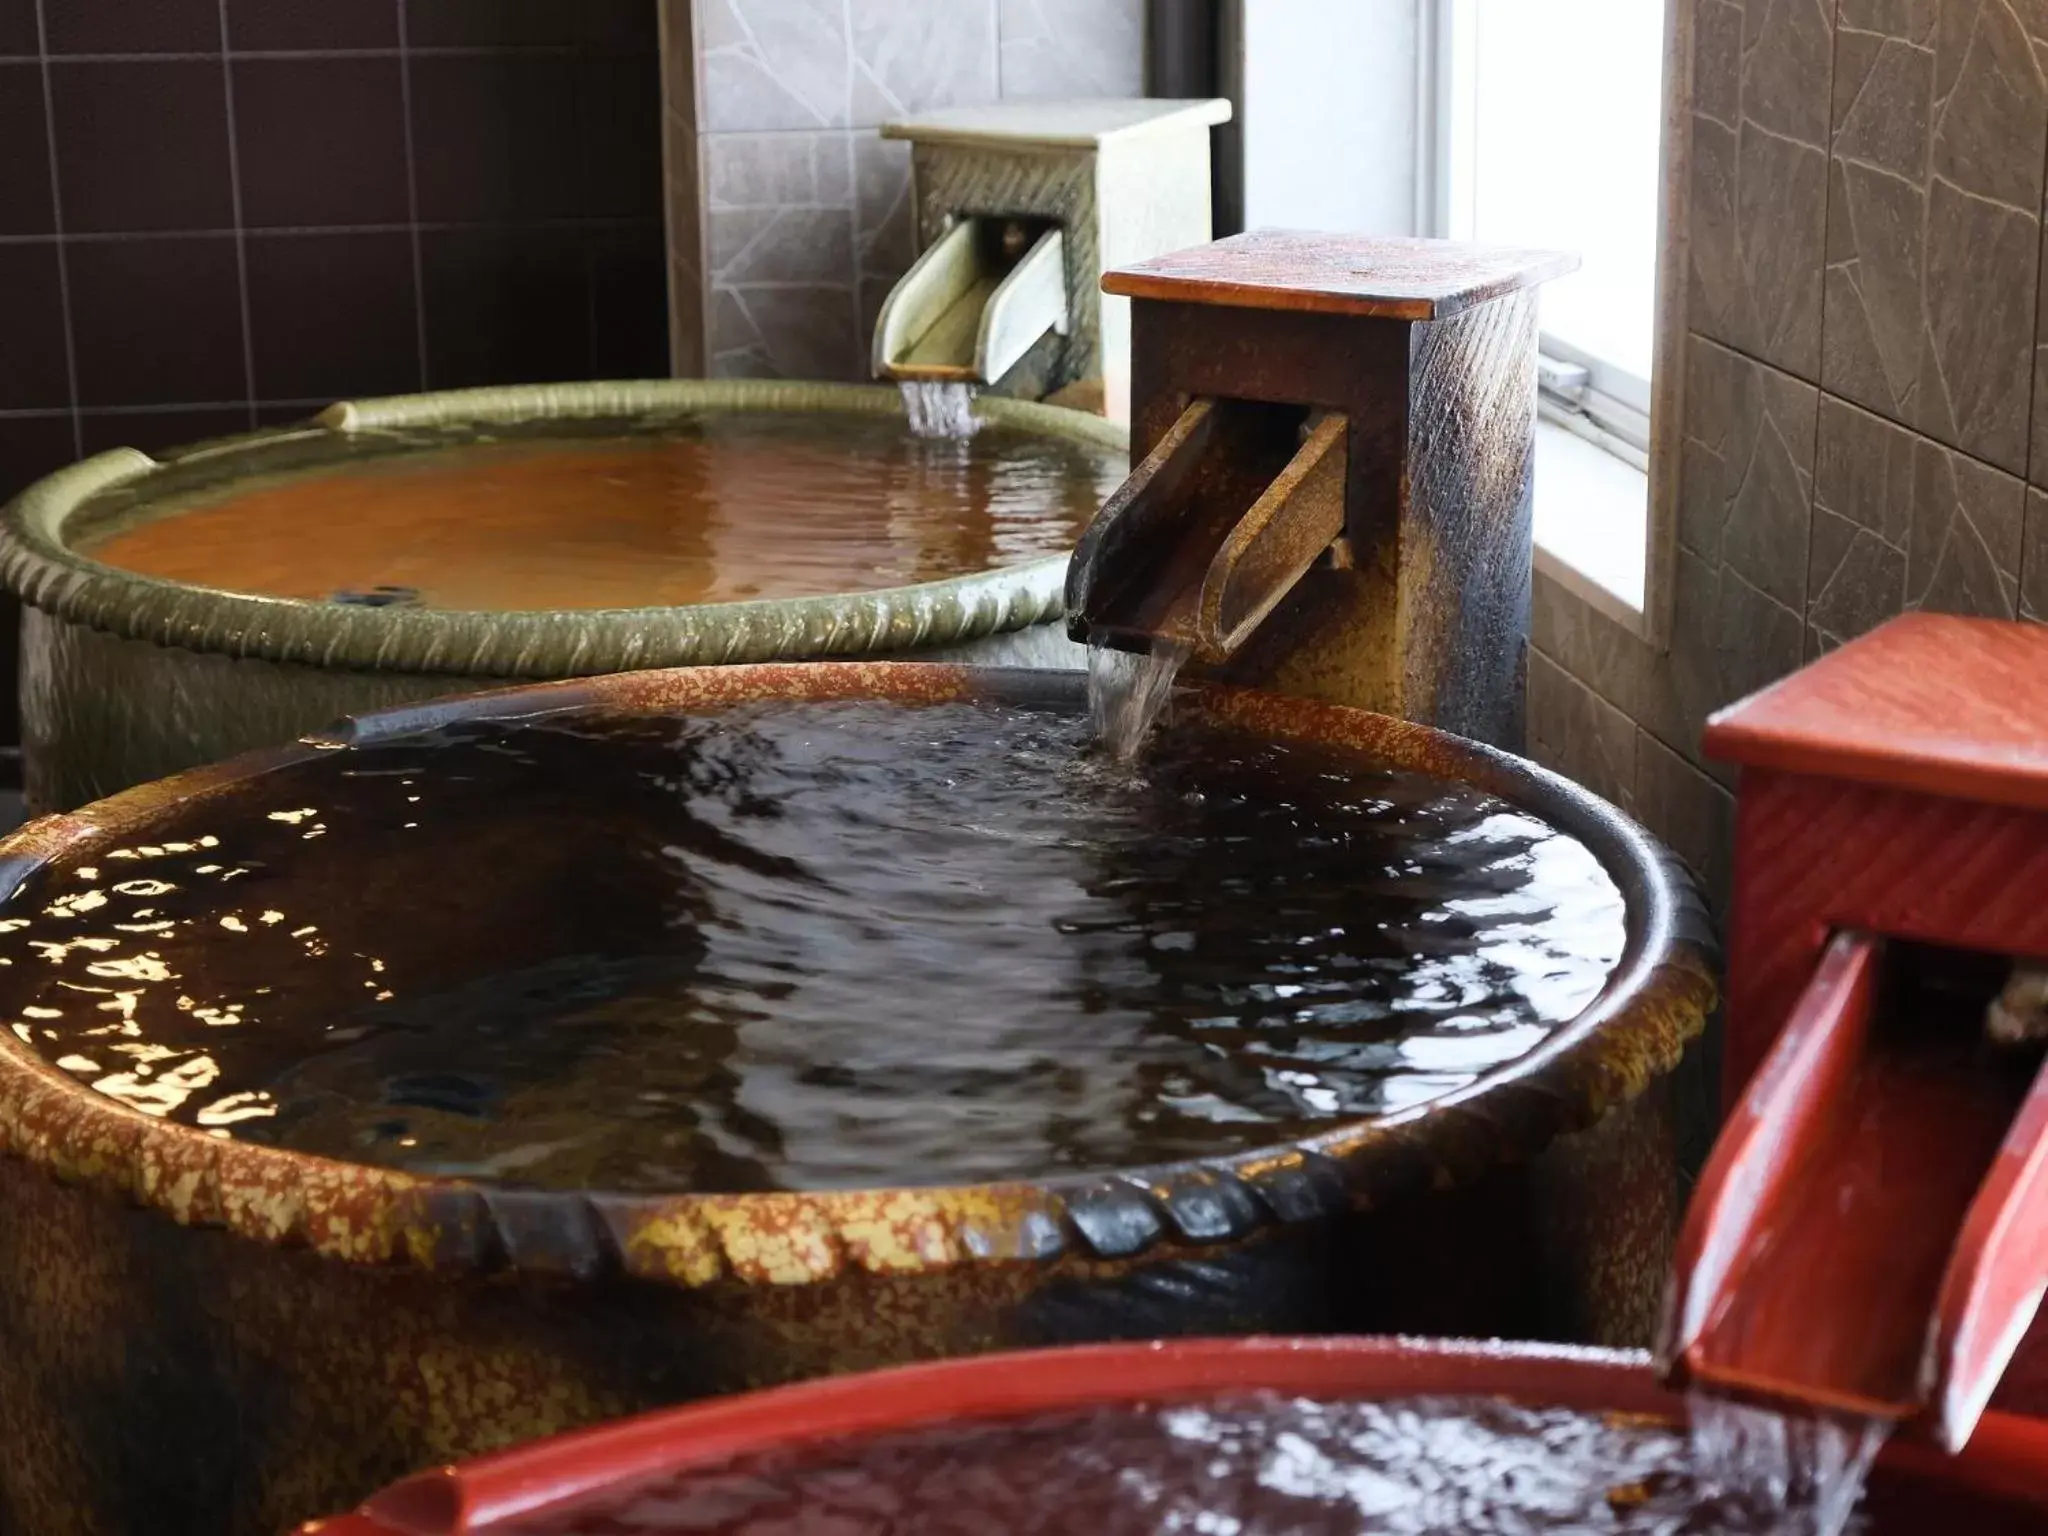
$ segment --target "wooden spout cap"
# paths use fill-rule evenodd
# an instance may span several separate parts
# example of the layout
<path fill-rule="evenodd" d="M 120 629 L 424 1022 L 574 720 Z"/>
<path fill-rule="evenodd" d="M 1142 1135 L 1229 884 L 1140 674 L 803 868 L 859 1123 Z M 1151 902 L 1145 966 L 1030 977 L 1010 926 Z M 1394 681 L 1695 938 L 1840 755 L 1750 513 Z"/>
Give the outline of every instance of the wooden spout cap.
<path fill-rule="evenodd" d="M 1412 321 L 1434 321 L 1570 273 L 1580 265 L 1576 253 L 1403 237 L 1386 237 L 1261 229 L 1112 270 L 1101 280 L 1104 292 L 1129 298 Z"/>

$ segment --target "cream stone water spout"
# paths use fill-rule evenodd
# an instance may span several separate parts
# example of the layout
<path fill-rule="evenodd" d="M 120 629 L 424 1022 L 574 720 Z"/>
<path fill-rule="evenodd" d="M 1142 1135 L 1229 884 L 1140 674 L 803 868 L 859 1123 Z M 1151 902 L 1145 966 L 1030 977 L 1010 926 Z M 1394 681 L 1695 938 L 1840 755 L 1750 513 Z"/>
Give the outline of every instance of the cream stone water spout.
<path fill-rule="evenodd" d="M 911 143 L 914 212 L 920 257 L 885 300 L 873 336 L 873 373 L 879 378 L 985 387 L 1003 394 L 1093 405 L 1117 422 L 1129 421 L 1129 303 L 1098 291 L 1104 269 L 1206 242 L 1211 236 L 1209 129 L 1231 113 L 1227 100 L 1132 100 L 1012 103 L 944 111 L 883 125 L 882 135 Z"/>

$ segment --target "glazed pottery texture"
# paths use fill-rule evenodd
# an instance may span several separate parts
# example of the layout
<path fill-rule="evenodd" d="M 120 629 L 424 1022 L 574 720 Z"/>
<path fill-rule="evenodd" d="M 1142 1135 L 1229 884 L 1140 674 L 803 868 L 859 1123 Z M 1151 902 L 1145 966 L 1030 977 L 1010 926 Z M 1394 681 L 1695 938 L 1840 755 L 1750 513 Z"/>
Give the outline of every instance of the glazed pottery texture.
<path fill-rule="evenodd" d="M 24 602 L 23 745 L 27 800 L 34 811 L 60 810 L 238 752 L 291 740 L 342 715 L 513 681 L 592 675 L 652 667 L 899 655 L 1023 665 L 1075 665 L 1079 652 L 1058 631 L 1067 559 L 1063 555 L 877 590 L 638 609 L 569 608 L 515 612 L 362 605 L 265 596 L 150 578 L 81 553 L 106 535 L 109 515 L 134 523 L 159 496 L 182 505 L 232 498 L 237 483 L 288 464 L 296 476 L 360 460 L 366 441 L 451 429 L 527 437 L 557 422 L 566 442 L 600 422 L 647 428 L 723 412 L 904 419 L 901 395 L 888 387 L 743 381 L 651 381 L 496 388 L 339 404 L 312 421 L 153 457 L 125 448 L 98 455 L 29 487 L 0 516 L 0 582 Z M 975 402 L 979 419 L 1010 434 L 1035 434 L 1099 457 L 1109 485 L 1126 463 L 1123 430 L 1080 411 L 989 397 Z"/>
<path fill-rule="evenodd" d="M 0 1407 L 0 1528 L 65 1533 L 272 1532 L 414 1469 L 666 1403 L 885 1364 L 1029 1345 L 1181 1335 L 1379 1330 L 1644 1342 L 1654 1319 L 1679 1207 L 1671 1079 L 1714 998 L 1707 923 L 1688 879 L 1638 827 L 1574 785 L 1507 754 L 1386 716 L 1234 689 L 1196 688 L 1184 708 L 1254 735 L 1350 748 L 1381 764 L 1464 780 L 1541 818 L 1591 849 L 1628 903 L 1627 946 L 1600 997 L 1535 1051 L 1436 1101 L 1280 1145 L 1175 1165 L 958 1187 L 694 1196 L 520 1191 L 325 1160 L 153 1119 L 92 1091 L 7 1033 L 0 1040 Z M 146 835 L 167 806 L 238 795 L 254 776 L 309 755 L 442 725 L 583 704 L 658 716 L 774 699 L 1081 699 L 1078 676 L 918 664 L 846 663 L 685 669 L 543 684 L 362 717 L 296 744 L 187 774 L 29 825 L 0 847 L 10 893 L 36 869 L 80 864 Z"/>

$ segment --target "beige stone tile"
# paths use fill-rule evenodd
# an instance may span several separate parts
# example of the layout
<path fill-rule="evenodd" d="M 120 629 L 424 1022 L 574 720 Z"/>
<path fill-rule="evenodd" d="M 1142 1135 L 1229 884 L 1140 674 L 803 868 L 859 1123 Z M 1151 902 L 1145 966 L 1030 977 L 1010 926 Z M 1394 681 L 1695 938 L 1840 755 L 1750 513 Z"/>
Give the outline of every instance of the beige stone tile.
<path fill-rule="evenodd" d="M 1886 420 L 1829 396 L 1821 397 L 1814 501 L 1807 580 L 1808 659 L 1865 631 L 1905 608 L 1906 548 L 1913 520 L 1915 435 Z"/>
<path fill-rule="evenodd" d="M 714 285 L 711 297 L 713 353 L 711 370 L 714 376 L 841 380 L 862 378 L 866 353 L 856 332 L 856 295 L 848 284 L 790 284 L 764 287 Z"/>
<path fill-rule="evenodd" d="M 852 61 L 850 119 L 854 126 L 874 126 L 899 117 L 949 106 L 985 103 L 998 97 L 997 29 L 994 0 L 847 0 Z"/>
<path fill-rule="evenodd" d="M 2048 494 L 2030 487 L 2027 498 L 2025 535 L 2020 602 L 2022 616 L 2039 621 L 2048 621 Z"/>
<path fill-rule="evenodd" d="M 1637 728 L 1630 718 L 1538 650 L 1530 652 L 1527 711 L 1528 751 L 1537 762 L 1571 779 L 1625 809 L 1633 798 Z"/>
<path fill-rule="evenodd" d="M 1831 0 L 1742 0 L 1740 6 L 1703 0 L 1696 14 L 1694 97 L 1689 197 L 1690 325 L 1704 334 L 1807 380 L 1819 377 L 1830 103 L 1834 45 Z"/>
<path fill-rule="evenodd" d="M 749 131 L 843 127 L 849 124 L 851 62 L 845 0 L 698 0 L 693 8 L 701 53 L 699 123 L 706 131 Z"/>
<path fill-rule="evenodd" d="M 1694 0 L 1692 109 L 1733 131 L 1740 121 L 1742 42 L 1744 10 L 1741 0 Z"/>
<path fill-rule="evenodd" d="M 999 0 L 1000 92 L 1004 100 L 1112 97 L 1132 97 L 1144 94 L 1145 0 Z"/>
<path fill-rule="evenodd" d="M 2003 469 L 2026 473 L 2041 242 L 2044 147 L 2048 147 L 2048 86 L 2029 22 L 2007 0 L 1939 0 L 1935 3 L 1847 6 L 1842 14 L 1833 94 L 1835 134 L 1828 189 L 1826 301 L 1821 370 L 1823 387 Z"/>
<path fill-rule="evenodd" d="M 852 206 L 849 134 L 836 132 L 717 133 L 702 135 L 706 203 L 710 209 L 775 208 L 786 206 L 848 208 Z"/>
<path fill-rule="evenodd" d="M 731 287 L 768 283 L 833 284 L 850 288 L 855 274 L 852 210 L 800 207 L 762 207 L 707 210 L 708 263 L 714 283 Z"/>
<path fill-rule="evenodd" d="M 1734 800 L 1729 791 L 1647 732 L 1638 735 L 1635 763 L 1634 814 L 1686 864 L 1701 884 L 1711 909 L 1720 918 L 1725 918 L 1732 875 Z"/>
<path fill-rule="evenodd" d="M 1814 514 L 1810 576 L 1812 590 L 1806 613 L 1809 630 L 1807 660 L 1873 628 L 1902 611 L 1905 605 L 1906 556 L 1902 550 L 1886 543 L 1865 526 L 1818 507 Z"/>
<path fill-rule="evenodd" d="M 905 142 L 884 140 L 873 134 L 855 134 L 852 144 L 856 218 L 855 235 L 858 265 L 863 282 L 877 278 L 893 279 L 907 269 L 916 254 L 914 210 L 911 191 L 910 146 Z"/>
<path fill-rule="evenodd" d="M 2012 618 L 2016 613 L 2024 531 L 2024 487 L 2020 480 L 1923 438 L 1915 443 L 1913 518 L 1907 551 L 1906 600 L 1908 607 L 1960 614 Z"/>
<path fill-rule="evenodd" d="M 1818 395 L 1810 384 L 1696 336 L 1687 347 L 1686 412 L 1681 456 L 1680 543 L 1711 563 L 1723 563 L 1780 604 L 1797 611 L 1804 603 Z"/>
<path fill-rule="evenodd" d="M 1533 584 L 1531 644 L 1621 712 L 1633 716 L 1640 713 L 1651 690 L 1651 680 L 1664 659 L 1637 634 L 1588 603 L 1583 597 L 1538 571 Z"/>

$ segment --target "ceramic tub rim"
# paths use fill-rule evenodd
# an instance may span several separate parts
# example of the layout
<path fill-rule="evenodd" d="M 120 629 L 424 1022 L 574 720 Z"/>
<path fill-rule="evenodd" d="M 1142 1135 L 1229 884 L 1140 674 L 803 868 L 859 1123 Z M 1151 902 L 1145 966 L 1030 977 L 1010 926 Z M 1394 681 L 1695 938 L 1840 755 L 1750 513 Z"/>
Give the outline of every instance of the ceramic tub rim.
<path fill-rule="evenodd" d="M 1399 766 L 1455 775 L 1522 805 L 1585 842 L 1620 888 L 1630 915 L 1625 952 L 1596 1000 L 1531 1052 L 1421 1106 L 1286 1142 L 1188 1162 L 974 1185 L 752 1194 L 620 1194 L 597 1191 L 525 1191 L 356 1164 L 230 1139 L 151 1117 L 92 1090 L 7 1031 L 0 1031 L 0 1148 L 60 1180 L 156 1210 L 185 1225 L 223 1227 L 245 1238 L 363 1264 L 407 1263 L 447 1271 L 514 1270 L 586 1280 L 615 1274 L 675 1287 L 817 1284 L 857 1271 L 888 1275 L 1029 1262 L 1119 1263 L 1193 1254 L 1468 1180 L 1592 1124 L 1674 1069 L 1714 1002 L 1712 933 L 1692 880 L 1636 823 L 1582 787 L 1501 750 L 1364 710 L 1200 684 L 1181 694 L 1210 718 L 1270 736 L 1336 743 Z M 517 686 L 351 717 L 300 740 L 140 786 L 74 811 L 40 818 L 0 841 L 0 901 L 42 866 L 142 832 L 161 810 L 227 794 L 246 781 L 336 748 L 471 720 L 590 708 L 646 713 L 712 710 L 750 700 L 888 699 L 917 705 L 993 698 L 1078 701 L 1080 675 L 909 662 L 833 662 L 665 670 Z"/>
<path fill-rule="evenodd" d="M 588 1500 L 743 1456 L 969 1422 L 990 1423 L 1030 1415 L 1145 1402 L 1189 1403 L 1260 1390 L 1383 1400 L 1414 1396 L 1499 1397 L 1528 1406 L 1643 1414 L 1684 1420 L 1686 1400 L 1660 1384 L 1645 1352 L 1542 1343 L 1368 1336 L 1165 1340 L 1001 1352 L 819 1379 L 655 1411 L 538 1440 L 404 1478 L 371 1496 L 354 1514 L 300 1528 L 340 1536 L 485 1536 L 544 1514 L 569 1515 Z M 1886 1445 L 1879 1464 L 1911 1477 L 1938 1479 L 1972 1493 L 2048 1508 L 2039 1474 L 2048 1460 L 2048 1426 L 1993 1411 L 1960 1457 L 1949 1457 L 1910 1441 Z"/>
<path fill-rule="evenodd" d="M 837 594 L 653 608 L 493 611 L 361 606 L 257 595 L 151 577 L 100 563 L 66 543 L 66 525 L 98 496 L 171 468 L 219 460 L 295 439 L 464 424 L 507 425 L 646 417 L 695 411 L 904 415 L 902 396 L 893 386 L 750 380 L 649 380 L 476 388 L 339 403 L 307 420 L 152 455 L 117 447 L 57 471 L 26 488 L 0 511 L 0 588 L 59 620 L 160 646 L 305 666 L 517 678 L 552 678 L 641 669 L 862 654 L 959 643 L 1054 620 L 1064 612 L 1065 555 L 909 585 Z M 973 405 L 982 421 L 1115 451 L 1128 449 L 1126 431 L 1108 420 L 1063 407 L 981 394 Z"/>

